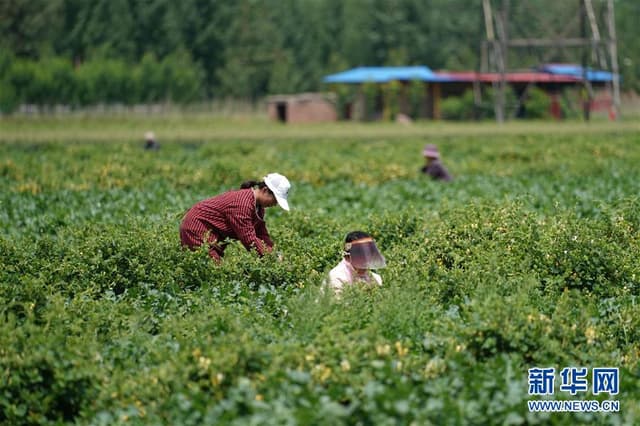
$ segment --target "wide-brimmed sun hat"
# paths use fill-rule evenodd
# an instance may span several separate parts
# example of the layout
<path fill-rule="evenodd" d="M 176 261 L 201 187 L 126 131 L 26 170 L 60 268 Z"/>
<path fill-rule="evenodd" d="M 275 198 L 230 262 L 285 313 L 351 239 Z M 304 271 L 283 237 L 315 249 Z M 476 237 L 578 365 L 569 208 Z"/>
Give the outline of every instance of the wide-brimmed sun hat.
<path fill-rule="evenodd" d="M 289 205 L 287 199 L 289 190 L 291 185 L 288 179 L 284 176 L 278 173 L 270 173 L 263 178 L 264 182 L 274 195 L 278 204 L 282 208 L 286 211 L 290 211 Z"/>
<path fill-rule="evenodd" d="M 423 156 L 428 158 L 432 158 L 436 159 L 441 157 L 440 156 L 437 146 L 432 144 L 426 144 L 423 150 Z"/>

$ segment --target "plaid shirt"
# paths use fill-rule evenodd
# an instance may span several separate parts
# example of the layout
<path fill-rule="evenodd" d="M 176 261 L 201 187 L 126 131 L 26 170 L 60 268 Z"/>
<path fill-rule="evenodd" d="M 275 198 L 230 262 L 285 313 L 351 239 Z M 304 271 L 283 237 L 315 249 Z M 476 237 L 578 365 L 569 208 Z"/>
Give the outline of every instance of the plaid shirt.
<path fill-rule="evenodd" d="M 180 227 L 182 243 L 192 248 L 202 245 L 205 234 L 210 233 L 209 242 L 221 242 L 227 238 L 240 240 L 247 250 L 255 248 L 260 256 L 273 245 L 264 221 L 265 208 L 261 206 L 257 208 L 254 194 L 252 189 L 240 189 L 226 192 L 222 194 L 196 203 L 185 215 Z M 221 255 L 226 244 L 222 243 L 219 249 Z"/>

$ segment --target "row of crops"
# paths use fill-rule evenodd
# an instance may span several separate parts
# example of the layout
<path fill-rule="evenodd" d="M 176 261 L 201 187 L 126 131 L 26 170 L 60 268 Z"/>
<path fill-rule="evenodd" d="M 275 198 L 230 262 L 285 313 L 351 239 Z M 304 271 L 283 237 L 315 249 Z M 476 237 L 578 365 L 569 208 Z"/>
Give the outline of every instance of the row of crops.
<path fill-rule="evenodd" d="M 65 141 L 18 138 L 0 144 L 0 423 L 9 424 L 550 424 L 632 424 L 640 422 L 640 263 L 639 137 L 637 131 L 512 133 L 471 132 L 431 135 L 429 125 L 396 136 L 387 128 L 366 139 L 338 125 L 304 138 L 279 137 L 277 130 L 252 138 L 198 134 L 164 139 L 159 151 L 145 152 L 135 136 L 88 143 L 80 137 Z M 269 209 L 267 223 L 284 261 L 270 254 L 261 259 L 232 243 L 221 266 L 210 261 L 205 251 L 190 252 L 179 249 L 178 224 L 192 203 L 273 171 L 283 173 L 292 181 L 291 212 Z M 340 259 L 341 242 L 346 233 L 359 228 L 373 234 L 388 263 L 381 288 L 350 288 L 339 301 L 320 289 L 326 274 Z M 544 398 L 528 395 L 527 370 L 536 367 L 619 367 L 620 389 L 617 395 L 559 392 Z M 619 400 L 620 411 L 612 413 L 529 413 L 528 399 Z M 419 175 L 421 149 L 425 142 L 437 144 L 455 181 L 443 185 Z"/>

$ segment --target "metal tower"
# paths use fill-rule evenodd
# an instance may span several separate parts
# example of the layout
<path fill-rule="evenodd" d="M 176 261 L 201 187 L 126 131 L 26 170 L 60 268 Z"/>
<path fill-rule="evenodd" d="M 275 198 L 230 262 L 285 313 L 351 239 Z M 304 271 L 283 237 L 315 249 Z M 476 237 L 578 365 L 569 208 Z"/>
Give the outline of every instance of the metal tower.
<path fill-rule="evenodd" d="M 494 85 L 495 96 L 494 104 L 496 119 L 500 123 L 505 121 L 505 103 L 506 73 L 513 68 L 509 60 L 516 51 L 528 51 L 535 50 L 540 53 L 541 64 L 555 57 L 565 57 L 570 50 L 581 54 L 582 78 L 584 86 L 583 107 L 584 120 L 589 120 L 589 105 L 594 94 L 586 72 L 592 63 L 600 69 L 611 72 L 614 77 L 609 85 L 613 102 L 613 112 L 615 117 L 619 116 L 620 102 L 619 73 L 614 12 L 614 0 L 575 0 L 575 8 L 569 5 L 573 12 L 570 16 L 560 19 L 561 28 L 556 21 L 553 25 L 549 22 L 544 23 L 544 33 L 550 36 L 543 38 L 527 36 L 526 30 L 530 25 L 511 26 L 510 19 L 515 17 L 509 0 L 482 0 L 486 37 L 481 46 L 481 71 L 498 73 L 500 77 Z M 534 5 L 540 6 L 539 2 L 528 0 L 516 0 L 519 14 L 526 13 L 531 18 L 537 14 Z M 563 6 L 566 10 L 569 1 L 560 1 L 557 7 Z M 606 27 L 606 36 L 603 37 L 599 26 Z M 519 16 L 519 22 L 523 22 L 523 17 Z"/>

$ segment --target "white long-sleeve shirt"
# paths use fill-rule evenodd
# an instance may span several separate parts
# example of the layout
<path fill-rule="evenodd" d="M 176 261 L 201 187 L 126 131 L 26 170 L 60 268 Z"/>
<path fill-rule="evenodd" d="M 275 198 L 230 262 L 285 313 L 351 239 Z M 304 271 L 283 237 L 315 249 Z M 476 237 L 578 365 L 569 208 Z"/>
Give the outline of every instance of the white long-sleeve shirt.
<path fill-rule="evenodd" d="M 367 271 L 365 275 L 359 275 L 355 269 L 344 257 L 339 264 L 330 271 L 328 285 L 336 294 L 340 293 L 345 285 L 353 284 L 358 282 L 373 285 L 382 285 L 382 279 L 380 275 L 371 271 Z"/>

